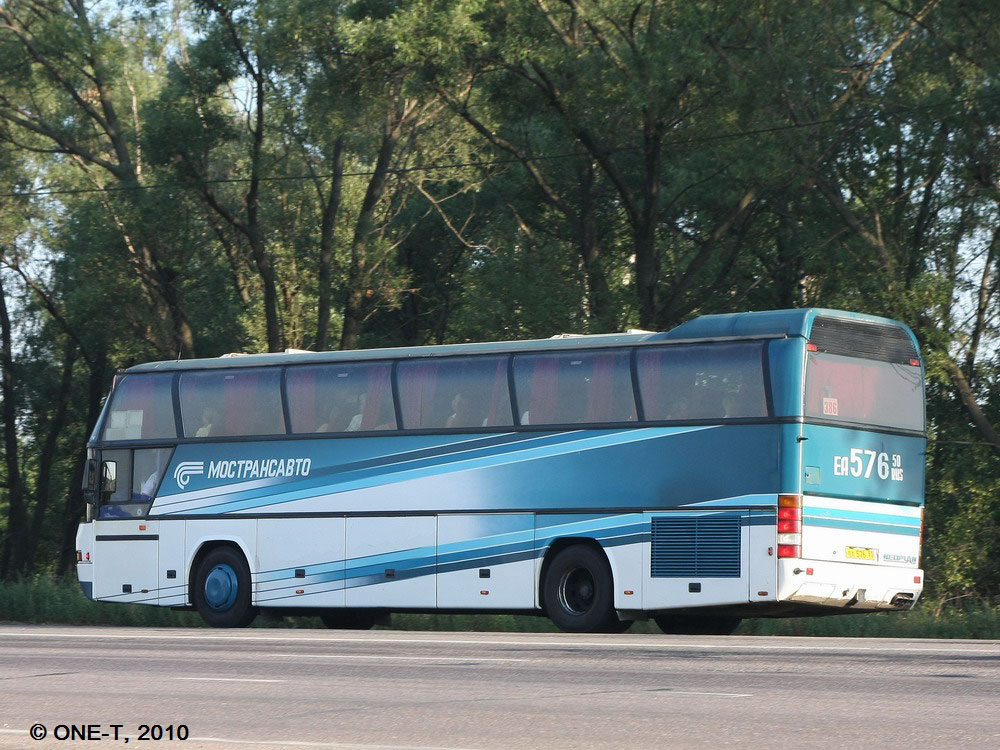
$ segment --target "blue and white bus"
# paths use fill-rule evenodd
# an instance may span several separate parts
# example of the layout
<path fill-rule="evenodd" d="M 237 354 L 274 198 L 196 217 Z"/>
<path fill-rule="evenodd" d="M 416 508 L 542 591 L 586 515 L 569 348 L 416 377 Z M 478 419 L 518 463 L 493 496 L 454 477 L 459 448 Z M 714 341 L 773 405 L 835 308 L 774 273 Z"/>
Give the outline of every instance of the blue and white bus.
<path fill-rule="evenodd" d="M 731 632 L 743 617 L 825 614 L 911 608 L 923 589 L 920 562 L 925 446 L 923 367 L 913 332 L 893 320 L 832 310 L 804 309 L 700 317 L 669 331 L 375 350 L 247 355 L 142 364 L 120 374 L 89 443 L 85 485 L 89 515 L 78 531 L 78 574 L 92 600 L 195 608 L 211 626 L 246 626 L 260 609 L 320 615 L 330 627 L 369 627 L 393 611 L 544 613 L 566 632 L 621 631 L 636 619 L 654 618 L 666 632 Z"/>

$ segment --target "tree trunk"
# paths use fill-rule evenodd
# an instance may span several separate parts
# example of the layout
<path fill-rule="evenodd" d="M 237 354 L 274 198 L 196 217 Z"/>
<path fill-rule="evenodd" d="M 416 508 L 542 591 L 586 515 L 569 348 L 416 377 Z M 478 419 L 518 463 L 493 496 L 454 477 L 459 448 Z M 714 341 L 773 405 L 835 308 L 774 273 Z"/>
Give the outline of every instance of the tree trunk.
<path fill-rule="evenodd" d="M 593 329 L 591 333 L 602 333 L 618 330 L 618 311 L 614 309 L 612 297 L 600 254 L 596 221 L 593 189 L 594 185 L 594 171 L 591 164 L 587 164 L 579 171 L 579 212 L 576 223 L 577 244 L 586 277 L 588 306 Z"/>
<path fill-rule="evenodd" d="M 353 349 L 357 347 L 366 312 L 370 269 L 369 248 L 370 238 L 375 228 L 375 211 L 384 193 L 388 177 L 389 166 L 397 144 L 401 121 L 393 114 L 389 114 L 383 135 L 376 164 L 369 182 L 357 220 L 351 248 L 351 261 L 348 278 L 348 291 L 345 303 L 343 329 L 339 349 Z"/>
<path fill-rule="evenodd" d="M 8 312 L 2 274 L 0 274 L 0 368 L 2 372 L 0 379 L 0 394 L 3 398 L 0 413 L 2 420 L 4 459 L 8 508 L 6 531 L 0 550 L 0 579 L 6 579 L 22 567 L 27 541 L 26 493 L 20 469 L 17 423 L 18 409 L 15 377 L 13 369 L 13 352 L 11 322 Z"/>
<path fill-rule="evenodd" d="M 331 311 L 332 271 L 334 252 L 335 226 L 341 198 L 344 163 L 344 137 L 337 137 L 334 145 L 333 164 L 334 173 L 330 190 L 322 217 L 318 271 L 318 317 L 315 350 L 322 351 L 328 348 L 329 328 Z"/>
<path fill-rule="evenodd" d="M 86 459 L 86 447 L 81 451 L 67 488 L 62 527 L 62 537 L 56 567 L 56 576 L 62 576 L 72 569 L 75 562 L 75 538 L 77 526 L 84 512 L 85 506 L 82 488 L 84 466 Z M 89 437 L 100 415 L 103 399 L 107 387 L 108 365 L 107 351 L 102 346 L 94 352 L 89 381 L 86 426 L 85 435 Z"/>
<path fill-rule="evenodd" d="M 39 467 L 34 494 L 35 502 L 32 515 L 31 530 L 22 571 L 30 574 L 34 563 L 46 513 L 50 505 L 52 467 L 56 457 L 59 436 L 65 427 L 73 381 L 73 372 L 78 356 L 78 349 L 72 341 L 66 348 L 60 385 L 52 414 L 38 461 Z"/>

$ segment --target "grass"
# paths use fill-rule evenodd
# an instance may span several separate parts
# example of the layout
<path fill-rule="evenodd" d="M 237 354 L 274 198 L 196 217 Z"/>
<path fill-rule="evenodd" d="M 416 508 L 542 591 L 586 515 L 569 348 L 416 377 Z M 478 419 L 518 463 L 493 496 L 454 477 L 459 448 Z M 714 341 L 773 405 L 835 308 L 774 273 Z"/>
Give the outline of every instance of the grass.
<path fill-rule="evenodd" d="M 744 620 L 737 633 L 747 635 L 1000 639 L 1000 606 L 976 603 L 946 608 L 939 613 L 927 604 L 908 612 L 891 612 L 846 616 Z M 10 582 L 0 582 L 0 622 L 40 624 L 63 624 L 162 627 L 205 627 L 195 613 L 151 606 L 99 603 L 88 600 L 74 580 L 57 581 L 46 576 Z M 545 617 L 484 614 L 472 615 L 397 614 L 392 617 L 392 630 L 505 632 L 558 632 Z M 323 627 L 317 617 L 272 617 L 266 615 L 256 618 L 255 627 Z M 659 633 L 654 622 L 636 622 L 629 633 Z"/>

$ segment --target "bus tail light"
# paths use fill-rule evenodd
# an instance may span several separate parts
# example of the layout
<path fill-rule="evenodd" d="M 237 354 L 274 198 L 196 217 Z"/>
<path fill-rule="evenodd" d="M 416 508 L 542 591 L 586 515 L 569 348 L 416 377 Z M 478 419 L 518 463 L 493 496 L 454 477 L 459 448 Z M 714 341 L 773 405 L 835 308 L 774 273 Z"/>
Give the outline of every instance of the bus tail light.
<path fill-rule="evenodd" d="M 777 529 L 778 558 L 801 558 L 802 504 L 802 495 L 790 494 L 783 494 L 778 496 Z"/>

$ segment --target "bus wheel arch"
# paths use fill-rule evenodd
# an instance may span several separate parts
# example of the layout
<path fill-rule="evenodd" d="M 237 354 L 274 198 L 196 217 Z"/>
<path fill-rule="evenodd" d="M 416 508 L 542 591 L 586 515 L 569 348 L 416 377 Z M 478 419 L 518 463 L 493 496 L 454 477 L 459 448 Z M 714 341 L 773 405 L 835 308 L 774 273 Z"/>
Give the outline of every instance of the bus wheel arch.
<path fill-rule="evenodd" d="M 247 556 L 237 543 L 230 541 L 210 541 L 201 545 L 194 556 L 189 572 L 189 600 L 205 622 L 214 627 L 244 627 L 250 624 L 256 616 L 257 610 L 252 603 L 252 581 Z"/>
<path fill-rule="evenodd" d="M 567 632 L 624 632 L 632 622 L 620 620 L 614 607 L 614 577 L 610 560 L 601 545 L 594 538 L 570 538 L 555 539 L 544 556 L 539 578 L 539 603 L 551 620 L 561 629 Z"/>

